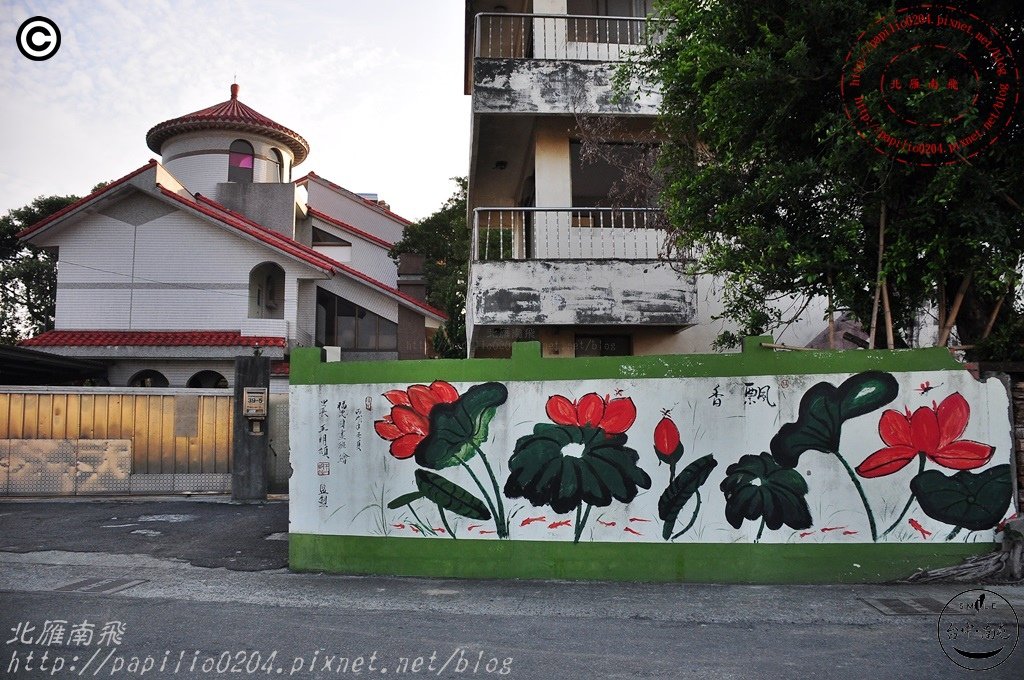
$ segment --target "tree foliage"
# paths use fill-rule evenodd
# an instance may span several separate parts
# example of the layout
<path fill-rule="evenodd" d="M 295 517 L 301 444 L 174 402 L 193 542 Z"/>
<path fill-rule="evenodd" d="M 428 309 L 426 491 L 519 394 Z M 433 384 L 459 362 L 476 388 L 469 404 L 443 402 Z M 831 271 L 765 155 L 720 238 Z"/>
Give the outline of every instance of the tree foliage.
<path fill-rule="evenodd" d="M 402 239 L 389 252 L 394 259 L 404 253 L 423 255 L 425 259 L 424 273 L 427 285 L 427 301 L 434 306 L 445 311 L 449 318 L 434 336 L 434 348 L 439 356 L 450 358 L 466 358 L 466 339 L 465 310 L 468 273 L 470 234 L 467 228 L 467 178 L 452 178 L 459 187 L 437 211 L 428 217 L 406 228 Z"/>
<path fill-rule="evenodd" d="M 1013 304 L 1024 244 L 1024 129 L 1021 110 L 997 143 L 966 161 L 929 168 L 881 154 L 860 137 L 845 111 L 840 88 L 845 59 L 864 30 L 897 9 L 897 3 L 875 0 L 658 0 L 657 39 L 631 68 L 663 92 L 661 123 L 665 139 L 659 160 L 666 179 L 663 200 L 679 251 L 693 247 L 701 255 L 695 269 L 724 278 L 724 316 L 738 324 L 741 335 L 769 332 L 790 320 L 766 301 L 824 296 L 869 327 L 879 282 L 884 280 L 896 332 L 906 341 L 919 310 L 938 303 L 948 310 L 966 280 L 966 295 L 956 320 L 960 343 L 979 341 L 998 301 L 1005 297 L 999 316 L 1008 324 L 1022 311 Z M 1016 0 L 992 0 L 972 7 L 998 31 L 1020 58 L 1024 58 L 1024 4 Z M 967 111 L 961 125 L 977 127 L 978 109 Z M 916 103 L 924 111 L 931 104 L 923 92 Z M 884 230 L 884 255 L 879 266 L 879 237 Z M 719 341 L 728 345 L 739 336 L 725 336 Z"/>
<path fill-rule="evenodd" d="M 77 196 L 42 196 L 23 207 L 9 210 L 0 220 L 0 344 L 14 344 L 21 340 L 41 333 L 53 326 L 55 306 L 56 272 L 54 257 L 45 250 L 17 240 L 17 233 L 76 201 Z"/>

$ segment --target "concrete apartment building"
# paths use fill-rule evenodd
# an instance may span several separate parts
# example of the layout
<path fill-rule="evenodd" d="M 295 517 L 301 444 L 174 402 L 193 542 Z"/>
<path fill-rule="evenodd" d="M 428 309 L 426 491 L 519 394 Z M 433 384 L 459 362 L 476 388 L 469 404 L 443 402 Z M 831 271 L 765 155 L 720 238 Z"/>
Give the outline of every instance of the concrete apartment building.
<path fill-rule="evenodd" d="M 293 182 L 293 170 L 307 157 L 310 147 L 302 136 L 240 102 L 237 85 L 232 85 L 228 101 L 155 125 L 145 137 L 149 149 L 162 156 L 20 233 L 24 241 L 56 251 L 58 267 L 55 329 L 21 343 L 36 350 L 104 362 L 111 386 L 184 387 L 229 387 L 233 378 L 233 356 L 259 351 L 272 358 L 274 391 L 287 390 L 288 352 L 295 347 L 325 346 L 333 357 L 341 360 L 422 358 L 444 313 L 424 303 L 422 279 L 401 276 L 387 252 L 409 223 L 377 200 L 358 195 L 311 173 Z"/>
<path fill-rule="evenodd" d="M 467 312 L 469 356 L 507 356 L 514 339 L 539 339 L 545 356 L 651 355 L 709 351 L 723 325 L 712 318 L 721 311 L 719 281 L 709 277 L 686 276 L 664 260 L 666 235 L 653 191 L 614 196 L 632 159 L 645 155 L 644 143 L 650 145 L 661 98 L 655 91 L 624 102 L 615 96 L 613 78 L 619 64 L 642 44 L 648 32 L 653 0 L 466 0 L 465 93 L 472 96 L 472 130 L 469 205 L 474 235 Z M 790 330 L 785 340 L 800 345 L 810 340 L 823 326 L 812 314 L 812 321 Z M 585 153 L 585 139 L 598 153 Z"/>

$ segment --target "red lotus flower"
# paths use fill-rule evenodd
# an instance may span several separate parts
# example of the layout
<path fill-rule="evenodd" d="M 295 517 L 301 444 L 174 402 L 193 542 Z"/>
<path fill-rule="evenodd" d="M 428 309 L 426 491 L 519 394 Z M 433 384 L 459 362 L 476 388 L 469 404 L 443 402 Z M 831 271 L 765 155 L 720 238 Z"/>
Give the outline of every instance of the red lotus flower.
<path fill-rule="evenodd" d="M 908 408 L 905 414 L 892 410 L 885 411 L 880 420 L 878 429 L 880 437 L 888 446 L 873 453 L 856 468 L 858 475 L 868 478 L 888 475 L 900 470 L 920 454 L 944 467 L 959 470 L 968 470 L 980 467 L 987 463 L 994 453 L 994 447 L 975 441 L 960 439 L 969 421 L 970 407 L 960 393 L 956 392 L 947 397 L 937 406 L 918 408 L 912 415 Z"/>
<path fill-rule="evenodd" d="M 666 410 L 665 415 L 656 426 L 654 432 L 654 444 L 655 452 L 660 461 L 673 465 L 680 460 L 684 452 L 684 448 L 681 444 L 679 430 Z"/>
<path fill-rule="evenodd" d="M 553 422 L 561 425 L 600 428 L 608 435 L 621 434 L 630 428 L 636 419 L 637 412 L 631 397 L 619 398 L 601 397 L 595 393 L 590 393 L 571 403 L 565 396 L 557 395 L 549 397 L 546 406 L 546 413 Z"/>
<path fill-rule="evenodd" d="M 390 414 L 379 420 L 374 422 L 374 429 L 381 438 L 391 442 L 390 451 L 391 455 L 399 459 L 405 459 L 413 456 L 418 445 L 429 433 L 429 418 L 432 408 L 437 404 L 454 402 L 459 398 L 459 394 L 452 385 L 443 381 L 435 381 L 428 386 L 420 384 L 412 385 L 406 390 L 390 390 L 383 395 L 393 405 Z"/>

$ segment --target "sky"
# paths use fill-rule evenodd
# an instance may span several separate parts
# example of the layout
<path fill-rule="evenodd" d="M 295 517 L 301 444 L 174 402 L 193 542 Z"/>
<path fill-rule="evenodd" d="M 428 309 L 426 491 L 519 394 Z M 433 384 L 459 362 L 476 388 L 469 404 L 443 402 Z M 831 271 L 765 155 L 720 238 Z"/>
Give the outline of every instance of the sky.
<path fill-rule="evenodd" d="M 296 179 L 310 171 L 355 192 L 375 192 L 405 218 L 417 220 L 435 212 L 457 188 L 450 178 L 468 173 L 471 99 L 463 94 L 464 4 L 461 0 L 249 0 L 99 0 L 32 2 L 0 0 L 0 214 L 42 195 L 87 194 L 96 183 L 119 178 L 157 156 L 145 145 L 145 134 L 155 124 L 228 100 L 230 84 L 237 79 L 240 101 L 305 137 L 312 149 L 307 160 L 295 168 Z M 61 47 L 51 59 L 31 62 L 18 51 L 14 35 L 23 21 L 38 14 L 54 21 L 61 31 Z"/>

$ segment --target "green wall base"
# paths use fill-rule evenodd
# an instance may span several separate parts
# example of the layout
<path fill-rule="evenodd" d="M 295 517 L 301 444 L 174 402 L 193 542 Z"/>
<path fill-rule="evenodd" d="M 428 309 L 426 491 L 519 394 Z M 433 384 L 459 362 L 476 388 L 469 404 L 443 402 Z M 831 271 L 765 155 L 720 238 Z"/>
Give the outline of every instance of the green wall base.
<path fill-rule="evenodd" d="M 996 549 L 993 543 L 879 544 L 742 544 L 570 543 L 564 542 L 372 537 L 294 534 L 289 536 L 289 561 L 291 570 L 352 574 L 458 578 L 543 579 L 590 580 L 605 581 L 808 584 L 886 582 L 904 578 L 919 570 L 955 565 L 968 556 L 986 553 Z"/>

